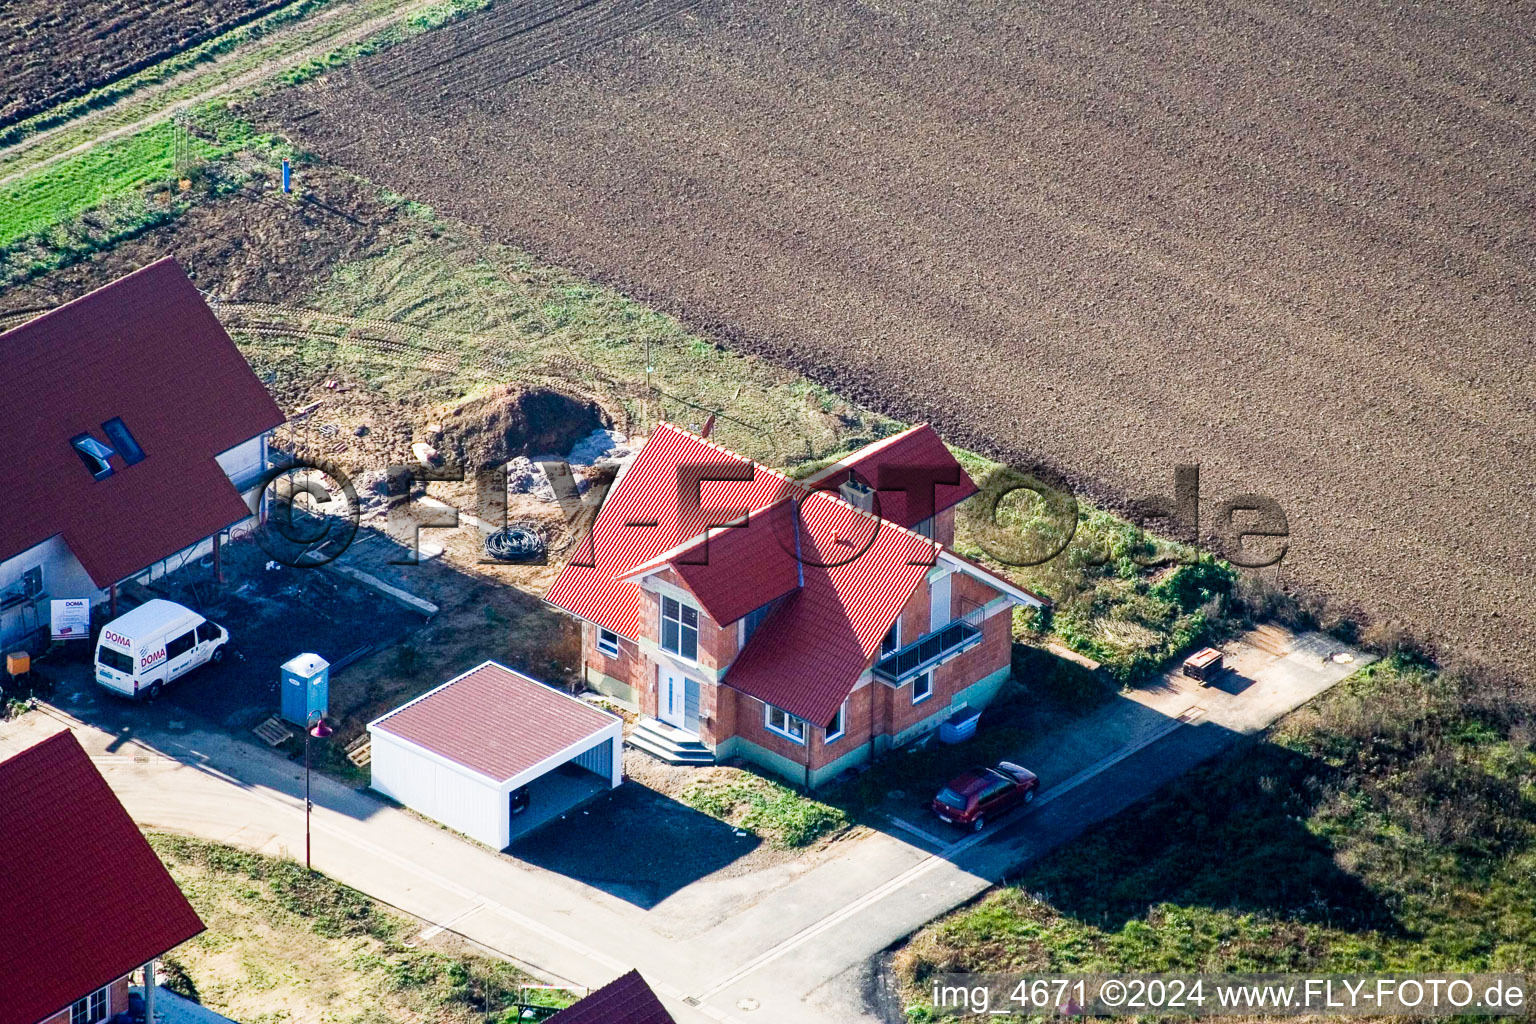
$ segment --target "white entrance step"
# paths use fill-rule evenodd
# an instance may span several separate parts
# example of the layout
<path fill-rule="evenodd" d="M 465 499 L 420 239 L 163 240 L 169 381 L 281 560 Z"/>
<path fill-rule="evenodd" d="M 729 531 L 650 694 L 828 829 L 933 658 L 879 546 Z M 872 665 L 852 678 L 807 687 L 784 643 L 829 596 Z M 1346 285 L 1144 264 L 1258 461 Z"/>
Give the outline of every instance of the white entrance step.
<path fill-rule="evenodd" d="M 630 746 L 668 763 L 676 765 L 707 766 L 715 763 L 714 753 L 694 735 L 654 719 L 642 718 L 626 740 Z"/>

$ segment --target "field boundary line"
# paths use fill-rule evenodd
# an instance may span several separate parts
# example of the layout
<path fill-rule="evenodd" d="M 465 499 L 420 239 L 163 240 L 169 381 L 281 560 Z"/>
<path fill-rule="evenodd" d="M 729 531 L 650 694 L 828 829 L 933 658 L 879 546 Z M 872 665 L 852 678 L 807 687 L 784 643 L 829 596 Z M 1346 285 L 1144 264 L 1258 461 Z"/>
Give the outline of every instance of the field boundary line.
<path fill-rule="evenodd" d="M 0 175 L 0 186 L 86 152 L 103 143 L 137 133 L 183 111 L 244 88 L 250 87 L 334 50 L 362 40 L 422 10 L 437 5 L 441 0 L 407 0 L 388 12 L 347 28 L 271 61 L 263 61 L 255 67 L 217 85 L 165 105 L 126 124 L 114 126 L 75 145 Z M 24 157 L 27 151 L 57 133 L 88 126 L 119 109 L 119 104 L 135 100 L 151 102 L 155 95 L 214 73 L 233 61 L 246 59 L 259 48 L 236 48 L 229 53 L 156 85 L 139 96 L 129 95 L 117 102 L 38 133 L 0 151 L 0 157 Z M 303 18 L 262 39 L 269 44 L 316 25 L 323 19 L 339 19 L 348 8 L 340 7 L 316 15 L 313 19 Z"/>

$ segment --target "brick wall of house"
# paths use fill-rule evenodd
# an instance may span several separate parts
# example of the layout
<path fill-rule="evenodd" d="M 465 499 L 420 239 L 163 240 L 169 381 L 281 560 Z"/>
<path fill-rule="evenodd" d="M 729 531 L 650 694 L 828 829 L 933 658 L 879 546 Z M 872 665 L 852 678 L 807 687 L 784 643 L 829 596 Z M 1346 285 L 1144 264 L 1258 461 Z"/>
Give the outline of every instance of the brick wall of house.
<path fill-rule="evenodd" d="M 620 636 L 618 658 L 610 657 L 598 649 L 600 627 L 584 621 L 581 625 L 584 677 L 588 684 L 599 691 L 628 701 L 637 701 L 643 684 L 642 671 L 644 662 L 635 643 Z M 626 692 L 608 692 L 617 689 L 598 676 L 616 681 Z"/>
<path fill-rule="evenodd" d="M 955 522 L 957 506 L 953 506 L 938 513 L 935 522 L 935 540 L 947 547 L 952 547 L 954 542 Z"/>
<path fill-rule="evenodd" d="M 876 686 L 866 685 L 852 692 L 846 704 L 844 734 L 829 744 L 823 738 L 824 730 L 814 723 L 807 726 L 807 741 L 803 745 L 767 728 L 765 721 L 765 705 L 760 701 L 727 687 L 720 687 L 721 704 L 730 706 L 734 721 L 734 731 L 723 736 L 733 735 L 781 757 L 798 767 L 806 765 L 814 772 L 868 745 L 870 721 L 869 715 L 870 701 Z M 802 781 L 797 776 L 790 781 Z"/>
<path fill-rule="evenodd" d="M 126 975 L 109 985 L 107 1019 L 120 1012 L 128 1010 L 129 985 L 130 977 Z M 71 1009 L 67 1007 L 58 1013 L 43 1020 L 38 1024 L 69 1024 L 71 1017 Z"/>
<path fill-rule="evenodd" d="M 933 695 L 918 704 L 912 704 L 912 682 L 895 689 L 877 682 L 883 693 L 875 698 L 879 734 L 894 736 L 914 727 L 928 718 L 949 708 L 956 695 L 979 680 L 1008 667 L 1011 662 L 1012 616 L 1005 610 L 983 621 L 983 642 L 933 670 Z M 966 574 L 957 572 L 951 574 L 951 617 L 957 617 L 970 608 L 982 606 L 999 596 L 996 590 Z M 930 589 L 926 585 L 916 588 L 901 612 L 903 646 L 928 632 L 930 624 Z"/>

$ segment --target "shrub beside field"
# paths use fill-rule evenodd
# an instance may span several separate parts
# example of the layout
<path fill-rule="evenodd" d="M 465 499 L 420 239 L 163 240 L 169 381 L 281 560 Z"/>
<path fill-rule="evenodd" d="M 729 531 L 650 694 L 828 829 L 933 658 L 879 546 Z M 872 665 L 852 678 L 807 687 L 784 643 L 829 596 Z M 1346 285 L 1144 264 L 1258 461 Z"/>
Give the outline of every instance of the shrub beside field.
<path fill-rule="evenodd" d="M 956 549 L 985 563 L 1029 589 L 1050 596 L 1053 606 L 1042 612 L 1020 611 L 1019 632 L 1040 642 L 1051 638 L 1100 663 L 1110 679 L 1122 684 L 1133 684 L 1159 673 L 1174 656 L 1231 630 L 1238 609 L 1231 599 L 1238 576 L 1231 566 L 1189 546 L 1151 535 L 1125 520 L 1073 497 L 1066 491 L 971 453 L 959 453 L 968 471 L 982 487 L 982 493 L 964 506 L 956 524 Z"/>
<path fill-rule="evenodd" d="M 918 933 L 896 957 L 895 968 L 913 998 L 912 1019 L 929 1019 L 920 997 L 924 981 L 935 972 L 1013 970 L 1247 971 L 1526 970 L 1536 958 L 1536 752 L 1536 701 L 1475 676 L 1441 672 L 1400 654 L 1368 668 L 1278 725 L 1262 743 L 1188 775 L 1153 799 L 1106 821 L 1066 848 L 1029 867 L 1019 879 Z"/>

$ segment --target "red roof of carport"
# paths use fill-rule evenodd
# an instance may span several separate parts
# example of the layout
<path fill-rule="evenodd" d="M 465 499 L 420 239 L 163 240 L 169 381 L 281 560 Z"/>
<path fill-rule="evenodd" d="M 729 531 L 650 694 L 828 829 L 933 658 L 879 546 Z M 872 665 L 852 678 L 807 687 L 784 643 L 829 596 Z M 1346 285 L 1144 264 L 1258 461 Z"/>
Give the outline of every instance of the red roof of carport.
<path fill-rule="evenodd" d="M 504 782 L 621 721 L 616 717 L 534 679 L 493 662 L 487 662 L 374 721 L 370 726 L 408 741 L 492 779 Z"/>
<path fill-rule="evenodd" d="M 251 514 L 215 457 L 283 423 L 283 414 L 176 262 L 168 257 L 0 335 L 0 379 L 5 381 L 5 400 L 0 403 L 0 436 L 8 439 L 4 471 L 7 510 L 0 518 L 0 559 L 11 557 L 59 534 L 99 587 L 115 583 Z M 102 423 L 120 417 L 147 456 L 134 466 L 113 458 L 114 473 L 98 482 L 84 466 L 69 441 L 83 432 L 107 442 Z"/>
<path fill-rule="evenodd" d="M 0 1024 L 35 1024 L 205 930 L 201 921 L 71 732 L 62 731 L 0 763 L 0 870 L 5 896 L 0 902 L 0 976 L 8 979 L 0 1006 Z"/>
<path fill-rule="evenodd" d="M 550 1018 L 545 1024 L 675 1024 L 675 1020 L 663 1006 L 637 971 L 631 971 Z"/>

